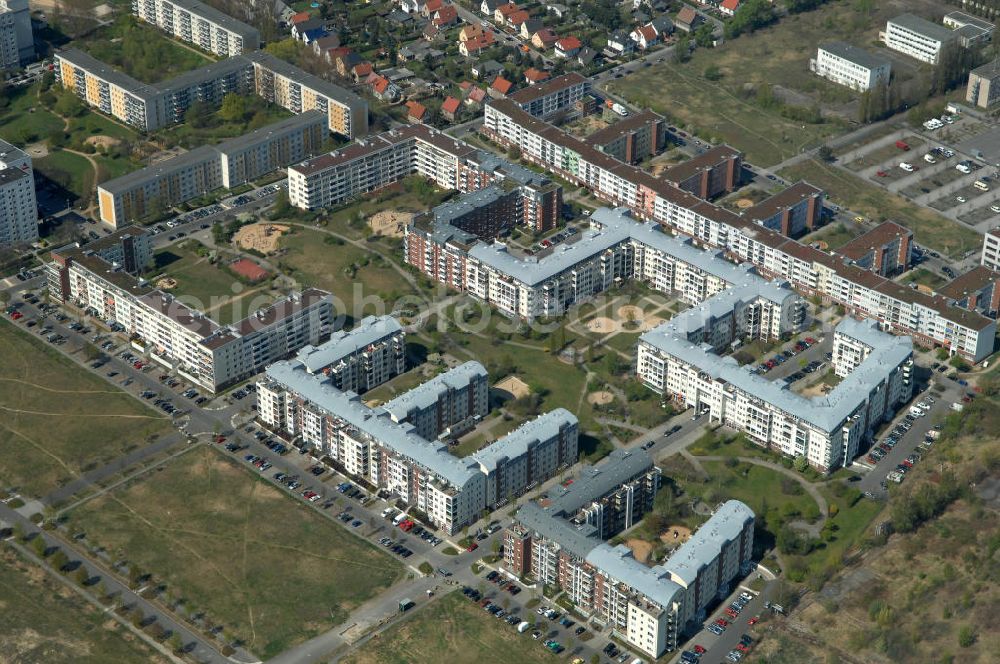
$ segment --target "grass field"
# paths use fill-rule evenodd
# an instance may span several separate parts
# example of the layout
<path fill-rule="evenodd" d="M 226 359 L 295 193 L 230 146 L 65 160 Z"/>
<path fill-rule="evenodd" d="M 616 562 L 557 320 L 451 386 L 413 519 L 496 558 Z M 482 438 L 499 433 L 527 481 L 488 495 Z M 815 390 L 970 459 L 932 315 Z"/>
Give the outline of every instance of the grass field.
<path fill-rule="evenodd" d="M 75 45 L 106 64 L 144 83 L 158 83 L 203 66 L 214 60 L 193 49 L 171 40 L 161 30 L 143 23 L 129 15 L 122 15 L 111 25 L 100 28 L 83 40 L 76 40 Z"/>
<path fill-rule="evenodd" d="M 190 149 L 207 144 L 214 144 L 226 139 L 243 135 L 265 126 L 292 116 L 290 112 L 274 104 L 269 104 L 261 98 L 245 95 L 244 102 L 247 110 L 244 118 L 237 120 L 224 120 L 214 111 L 209 111 L 200 123 L 186 122 L 158 131 L 157 136 L 162 138 L 167 145 L 175 144 Z"/>
<path fill-rule="evenodd" d="M 47 156 L 33 160 L 33 166 L 35 170 L 43 174 L 74 194 L 80 200 L 86 200 L 94 193 L 96 186 L 94 168 L 86 158 L 80 155 L 60 150 L 49 152 Z"/>
<path fill-rule="evenodd" d="M 37 99 L 39 83 L 25 88 L 6 88 L 3 94 L 5 103 L 0 103 L 0 137 L 17 146 L 21 146 L 43 139 L 51 132 L 63 128 L 63 119 L 41 107 Z"/>
<path fill-rule="evenodd" d="M 716 49 L 698 48 L 687 63 L 665 62 L 611 83 L 608 88 L 641 107 L 649 107 L 690 128 L 695 128 L 712 142 L 726 142 L 745 152 L 748 162 L 771 166 L 846 129 L 846 122 L 833 120 L 812 124 L 784 116 L 778 106 L 759 103 L 756 96 L 765 85 L 774 85 L 776 97 L 786 89 L 792 105 L 805 108 L 818 103 L 839 106 L 857 97 L 855 93 L 813 75 L 809 70 L 809 58 L 815 56 L 817 43 L 840 39 L 866 47 L 876 38 L 877 26 L 885 24 L 885 19 L 902 11 L 891 2 L 876 6 L 871 16 L 856 9 L 856 2 L 828 3 L 813 11 L 783 17 L 772 27 L 729 41 Z M 712 81 L 704 76 L 709 66 L 717 66 L 722 78 Z"/>
<path fill-rule="evenodd" d="M 831 200 L 877 221 L 893 220 L 913 230 L 919 244 L 956 258 L 962 257 L 966 252 L 979 249 L 982 242 L 981 235 L 928 209 L 913 204 L 898 196 L 881 189 L 837 168 L 812 159 L 783 170 L 780 175 L 792 181 L 804 179 L 826 191 Z"/>
<path fill-rule="evenodd" d="M 79 664 L 103 664 L 111 662 L 126 664 L 161 664 L 168 661 L 117 623 L 10 548 L 4 545 L 0 550 L 0 651 L 0 661 L 30 664 L 45 662 L 73 662 Z"/>
<path fill-rule="evenodd" d="M 562 661 L 546 650 L 540 642 L 532 640 L 528 634 L 518 634 L 516 630 L 502 621 L 497 621 L 457 591 L 434 602 L 431 606 L 412 610 L 413 614 L 341 660 L 345 664 L 404 664 L 422 662 L 447 662 L 451 664 L 477 664 L 500 661 L 510 664 L 536 664 L 543 661 Z"/>
<path fill-rule="evenodd" d="M 173 596 L 186 598 L 187 606 L 205 611 L 207 617 L 244 641 L 251 651 L 266 659 L 343 621 L 352 609 L 402 577 L 402 566 L 381 551 L 286 496 L 270 482 L 259 478 L 212 449 L 198 448 L 168 464 L 155 475 L 89 502 L 69 513 L 70 523 L 117 556 L 127 558 L 162 581 Z"/>
<path fill-rule="evenodd" d="M 797 489 L 785 490 L 792 485 L 782 481 L 790 479 L 775 470 L 753 464 L 741 464 L 731 467 L 723 461 L 702 462 L 702 467 L 712 476 L 706 486 L 721 500 L 734 499 L 741 500 L 757 513 L 762 514 L 774 511 L 778 514 L 789 514 L 794 512 L 798 515 L 818 514 L 818 507 L 813 499 L 802 490 L 798 482 L 791 480 Z M 778 519 L 768 518 L 770 524 Z"/>
<path fill-rule="evenodd" d="M 827 245 L 827 249 L 835 249 L 842 246 L 861 233 L 851 232 L 843 223 L 835 223 L 824 227 L 808 235 L 801 238 L 801 242 L 807 244 L 815 242 L 825 242 Z"/>
<path fill-rule="evenodd" d="M 936 289 L 947 283 L 946 279 L 924 268 L 916 268 L 903 276 L 901 282 L 905 284 L 914 283 Z"/>
<path fill-rule="evenodd" d="M 133 398 L 97 377 L 77 367 L 40 342 L 17 330 L 6 319 L 0 326 L 0 423 L 0 486 L 14 486 L 27 496 L 40 497 L 89 469 L 99 466 L 144 443 L 147 438 L 168 430 L 168 419 L 144 406 Z"/>

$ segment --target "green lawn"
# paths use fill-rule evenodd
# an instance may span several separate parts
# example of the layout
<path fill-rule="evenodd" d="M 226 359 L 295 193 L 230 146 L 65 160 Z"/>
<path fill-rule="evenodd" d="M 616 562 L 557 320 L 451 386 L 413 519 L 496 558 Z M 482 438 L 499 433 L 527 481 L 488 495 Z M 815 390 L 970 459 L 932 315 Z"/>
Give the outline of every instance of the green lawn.
<path fill-rule="evenodd" d="M 263 660 L 343 622 L 352 610 L 401 578 L 403 567 L 385 553 L 289 497 L 269 481 L 251 474 L 238 462 L 204 446 L 175 459 L 153 475 L 87 503 L 68 513 L 70 527 L 85 531 L 89 540 L 107 548 L 111 555 L 132 561 L 164 584 L 172 596 L 185 598 L 188 607 L 204 611 L 208 619 L 223 626 Z"/>
<path fill-rule="evenodd" d="M 412 664 L 427 662 L 446 662 L 450 664 L 475 664 L 502 661 L 508 664 L 534 664 L 545 661 L 570 661 L 565 657 L 555 657 L 538 641 L 533 640 L 528 633 L 519 634 L 515 628 L 495 619 L 457 591 L 424 607 L 421 601 L 402 621 L 341 660 L 345 664 Z M 527 620 L 537 617 L 532 614 Z"/>
<path fill-rule="evenodd" d="M 97 59 L 144 83 L 158 83 L 203 66 L 214 60 L 199 53 L 195 48 L 183 45 L 170 39 L 164 32 L 129 15 L 121 15 L 112 25 L 100 28 L 73 44 Z"/>
<path fill-rule="evenodd" d="M 246 111 L 244 118 L 237 120 L 224 120 L 216 111 L 207 108 L 204 116 L 199 121 L 188 121 L 157 131 L 157 137 L 162 139 L 167 145 L 178 145 L 190 149 L 207 144 L 214 144 L 226 139 L 241 136 L 278 121 L 293 116 L 290 112 L 274 104 L 270 104 L 258 97 L 252 96 L 243 97 Z"/>
<path fill-rule="evenodd" d="M 815 502 L 804 490 L 798 482 L 787 477 L 775 470 L 749 463 L 738 463 L 735 467 L 720 461 L 711 461 L 700 464 L 711 477 L 702 493 L 709 491 L 716 500 L 736 499 L 745 503 L 758 514 L 768 514 L 768 524 L 773 524 L 793 513 L 800 519 L 799 515 L 818 514 L 818 507 Z M 705 500 L 711 504 L 713 500 Z M 789 487 L 794 487 L 789 493 Z"/>
<path fill-rule="evenodd" d="M 804 179 L 826 191 L 832 201 L 877 221 L 893 220 L 913 230 L 918 243 L 958 259 L 967 251 L 979 249 L 982 242 L 981 235 L 928 209 L 913 204 L 898 196 L 866 182 L 832 165 L 825 164 L 813 159 L 782 170 L 780 175 L 792 181 Z"/>
<path fill-rule="evenodd" d="M 934 289 L 941 287 L 947 283 L 946 279 L 927 269 L 923 268 L 917 268 L 908 272 L 902 277 L 901 282 L 905 284 L 914 283 Z"/>
<path fill-rule="evenodd" d="M 25 496 L 40 497 L 80 475 L 84 471 L 100 466 L 141 445 L 150 437 L 167 431 L 169 420 L 96 376 L 76 366 L 39 341 L 14 328 L 15 324 L 5 321 L 0 326 L 0 424 L 0 487 L 17 487 Z"/>
<path fill-rule="evenodd" d="M 94 169 L 90 162 L 83 156 L 61 150 L 56 150 L 41 158 L 33 160 L 33 166 L 35 170 L 43 174 L 76 196 L 78 200 L 86 201 L 95 193 L 95 174 Z"/>
<path fill-rule="evenodd" d="M 828 3 L 813 11 L 783 17 L 771 27 L 727 41 L 719 48 L 697 48 L 687 63 L 664 62 L 611 83 L 609 89 L 641 107 L 649 107 L 713 142 L 726 142 L 743 151 L 751 163 L 773 165 L 846 130 L 848 126 L 844 121 L 831 119 L 815 124 L 787 117 L 765 92 L 768 85 L 793 92 L 788 103 L 804 110 L 818 103 L 839 106 L 857 97 L 856 93 L 809 73 L 809 59 L 815 56 L 817 43 L 840 39 L 868 48 L 887 18 L 899 12 L 888 3 L 873 8 L 874 15 L 866 15 L 856 8 L 856 2 Z M 721 78 L 710 80 L 704 74 L 710 66 L 717 67 Z"/>
<path fill-rule="evenodd" d="M 40 83 L 26 88 L 6 88 L 0 98 L 0 137 L 19 147 L 45 138 L 49 133 L 63 128 L 63 121 L 56 115 L 41 107 L 37 99 Z"/>
<path fill-rule="evenodd" d="M 816 242 L 822 242 L 826 243 L 826 249 L 836 249 L 842 246 L 859 234 L 849 231 L 845 225 L 841 223 L 835 223 L 824 227 L 802 238 L 801 242 L 808 244 Z"/>
<path fill-rule="evenodd" d="M 97 608 L 42 571 L 10 547 L 3 545 L 0 549 L 0 608 L 0 641 L 3 652 L 0 661 L 30 664 L 45 662 L 73 662 L 77 664 L 103 664 L 112 662 L 123 664 L 163 664 L 167 660 Z"/>

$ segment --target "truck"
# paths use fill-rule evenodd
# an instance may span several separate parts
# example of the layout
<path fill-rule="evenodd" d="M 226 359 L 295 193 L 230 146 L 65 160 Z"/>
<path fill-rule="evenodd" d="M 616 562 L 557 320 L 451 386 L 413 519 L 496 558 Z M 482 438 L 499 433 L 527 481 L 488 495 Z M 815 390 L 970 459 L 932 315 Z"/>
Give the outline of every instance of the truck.
<path fill-rule="evenodd" d="M 397 526 L 408 517 L 405 513 L 402 512 L 395 516 L 392 522 L 393 526 Z"/>
<path fill-rule="evenodd" d="M 612 111 L 623 117 L 627 117 L 629 115 L 629 111 L 622 105 L 618 103 L 614 103 L 611 107 Z"/>
<path fill-rule="evenodd" d="M 909 151 L 910 147 L 905 141 L 901 140 L 897 140 L 894 145 L 899 149 L 905 151 Z"/>

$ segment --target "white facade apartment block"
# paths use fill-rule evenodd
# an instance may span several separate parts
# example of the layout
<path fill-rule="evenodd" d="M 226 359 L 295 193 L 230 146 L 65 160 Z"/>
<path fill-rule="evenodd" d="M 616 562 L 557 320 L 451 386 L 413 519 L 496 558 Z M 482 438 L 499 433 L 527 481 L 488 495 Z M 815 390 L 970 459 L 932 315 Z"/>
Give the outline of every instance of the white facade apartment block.
<path fill-rule="evenodd" d="M 227 57 L 257 50 L 260 45 L 259 32 L 251 26 L 241 22 L 197 0 L 132 0 L 132 13 L 143 20 L 157 26 L 170 35 L 221 57 Z"/>
<path fill-rule="evenodd" d="M 957 34 L 942 25 L 927 20 L 912 14 L 906 13 L 887 21 L 885 31 L 879 35 L 888 48 L 930 64 L 936 64 L 940 51 L 944 44 L 957 40 Z"/>
<path fill-rule="evenodd" d="M 405 371 L 405 331 L 394 316 L 367 316 L 349 331 L 339 330 L 331 334 L 329 340 L 318 346 L 306 346 L 298 353 L 298 358 L 309 373 L 327 375 L 337 389 L 361 394 L 378 386 Z"/>
<path fill-rule="evenodd" d="M 489 412 L 489 383 L 487 371 L 479 362 L 469 361 L 433 378 L 427 382 L 401 395 L 382 405 L 394 422 L 412 424 L 418 435 L 432 441 L 445 433 L 450 437 L 464 433 Z"/>
<path fill-rule="evenodd" d="M 985 234 L 981 257 L 981 264 L 995 271 L 1000 271 L 1000 229 L 992 229 Z"/>
<path fill-rule="evenodd" d="M 38 238 L 38 212 L 31 158 L 23 151 L 0 139 L 0 248 L 35 242 Z"/>
<path fill-rule="evenodd" d="M 891 65 L 888 60 L 874 56 L 864 50 L 842 42 L 835 42 L 818 47 L 816 58 L 810 62 L 811 70 L 818 75 L 838 84 L 860 91 L 869 90 L 878 84 L 887 84 L 890 78 Z"/>

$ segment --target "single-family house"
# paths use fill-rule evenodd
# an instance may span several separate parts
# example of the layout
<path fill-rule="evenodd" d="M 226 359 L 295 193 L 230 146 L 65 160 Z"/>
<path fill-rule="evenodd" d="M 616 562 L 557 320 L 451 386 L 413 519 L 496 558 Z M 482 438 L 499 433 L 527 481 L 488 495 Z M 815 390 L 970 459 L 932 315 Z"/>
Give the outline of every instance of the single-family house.
<path fill-rule="evenodd" d="M 554 46 L 558 38 L 552 29 L 548 28 L 542 28 L 531 37 L 531 43 L 536 48 L 543 51 Z"/>
<path fill-rule="evenodd" d="M 487 96 L 486 90 L 477 86 L 474 86 L 469 89 L 464 101 L 466 105 L 473 107 L 483 104 Z"/>
<path fill-rule="evenodd" d="M 434 41 L 438 37 L 440 32 L 440 28 L 432 22 L 428 22 L 424 28 L 422 34 L 424 38 L 428 41 Z"/>
<path fill-rule="evenodd" d="M 530 18 L 529 12 L 525 10 L 518 10 L 507 16 L 507 25 L 519 31 L 521 25 L 528 21 Z"/>
<path fill-rule="evenodd" d="M 425 106 L 415 101 L 410 101 L 406 103 L 407 113 L 407 121 L 413 124 L 424 122 L 427 118 L 427 110 Z"/>
<path fill-rule="evenodd" d="M 489 80 L 504 71 L 503 66 L 498 62 L 494 60 L 486 60 L 486 61 L 474 63 L 469 71 L 479 80 Z"/>
<path fill-rule="evenodd" d="M 556 15 L 560 19 L 566 18 L 569 14 L 569 9 L 566 5 L 555 3 L 545 3 L 546 12 Z"/>
<path fill-rule="evenodd" d="M 467 25 L 462 28 L 459 33 L 459 41 L 464 42 L 474 38 L 482 37 L 485 31 L 481 25 L 477 24 L 470 24 L 472 25 Z"/>
<path fill-rule="evenodd" d="M 489 91 L 489 95 L 494 98 L 501 99 L 506 97 L 513 90 L 513 83 L 502 76 L 498 75 L 494 80 Z"/>
<path fill-rule="evenodd" d="M 646 24 L 635 28 L 630 35 L 631 39 L 634 41 L 639 49 L 646 50 L 659 43 L 660 39 L 654 27 L 650 24 Z"/>
<path fill-rule="evenodd" d="M 493 16 L 496 9 L 503 3 L 499 0 L 482 0 L 480 7 L 480 11 L 484 16 L 491 17 Z"/>
<path fill-rule="evenodd" d="M 536 18 L 531 18 L 520 25 L 519 36 L 524 40 L 530 40 L 534 34 L 543 28 L 544 26 L 541 20 Z"/>
<path fill-rule="evenodd" d="M 420 13 L 426 18 L 431 18 L 438 11 L 445 6 L 443 0 L 427 0 L 423 8 Z"/>
<path fill-rule="evenodd" d="M 616 31 L 607 38 L 606 50 L 613 56 L 626 54 L 634 51 L 634 43 L 627 32 L 622 31 Z"/>
<path fill-rule="evenodd" d="M 342 77 L 347 77 L 351 72 L 355 66 L 363 62 L 363 57 L 352 51 L 338 56 L 337 56 L 334 63 L 338 73 Z"/>
<path fill-rule="evenodd" d="M 719 5 L 719 11 L 724 15 L 732 17 L 740 5 L 740 0 L 723 0 Z"/>
<path fill-rule="evenodd" d="M 692 7 L 685 5 L 678 13 L 674 19 L 673 22 L 677 29 L 690 33 L 694 31 L 704 20 L 702 16 Z"/>
<path fill-rule="evenodd" d="M 312 51 L 315 56 L 329 62 L 327 58 L 328 53 L 340 46 L 340 40 L 338 35 L 328 35 L 313 41 L 311 45 Z"/>
<path fill-rule="evenodd" d="M 400 9 L 406 13 L 417 14 L 422 12 L 426 4 L 426 0 L 400 0 Z"/>
<path fill-rule="evenodd" d="M 453 5 L 446 5 L 434 13 L 432 21 L 432 24 L 442 28 L 454 25 L 458 23 L 459 19 L 456 7 Z"/>
<path fill-rule="evenodd" d="M 461 106 L 460 100 L 452 96 L 448 96 L 441 105 L 441 113 L 443 117 L 450 121 L 454 121 Z"/>
<path fill-rule="evenodd" d="M 482 51 L 492 47 L 495 43 L 495 39 L 492 32 L 486 30 L 481 36 L 460 42 L 459 49 L 460 53 L 467 57 L 476 57 Z"/>
<path fill-rule="evenodd" d="M 508 2 L 508 3 L 497 6 L 493 16 L 494 20 L 498 25 L 502 25 L 506 24 L 508 16 L 520 10 L 517 4 L 513 2 Z"/>
<path fill-rule="evenodd" d="M 362 62 L 352 67 L 351 73 L 356 83 L 359 83 L 366 79 L 369 75 L 373 73 L 373 68 L 370 62 Z"/>
<path fill-rule="evenodd" d="M 297 25 L 312 18 L 311 14 L 308 12 L 300 12 L 291 16 L 288 22 L 291 26 Z"/>
<path fill-rule="evenodd" d="M 574 36 L 570 36 L 558 40 L 555 45 L 555 54 L 557 57 L 570 58 L 576 55 L 582 47 L 582 44 L 578 38 Z"/>
<path fill-rule="evenodd" d="M 582 47 L 575 57 L 576 62 L 582 66 L 586 67 L 592 64 L 598 56 L 598 52 L 589 47 Z"/>
<path fill-rule="evenodd" d="M 387 15 L 387 20 L 403 27 L 409 27 L 413 22 L 413 15 L 398 10 L 394 10 Z"/>
<path fill-rule="evenodd" d="M 371 84 L 372 91 L 375 97 L 385 102 L 392 103 L 396 101 L 401 97 L 402 93 L 401 89 L 396 84 L 381 76 L 376 75 L 375 81 Z"/>
<path fill-rule="evenodd" d="M 292 34 L 293 38 L 304 43 L 308 43 L 326 35 L 325 24 L 323 20 L 319 18 L 311 18 L 296 24 L 292 28 Z"/>
<path fill-rule="evenodd" d="M 548 79 L 550 76 L 548 72 L 531 67 L 524 73 L 526 84 L 533 85 L 539 83 Z"/>
<path fill-rule="evenodd" d="M 664 14 L 653 19 L 650 23 L 656 31 L 661 41 L 665 41 L 669 35 L 673 34 L 675 28 L 672 20 Z"/>

